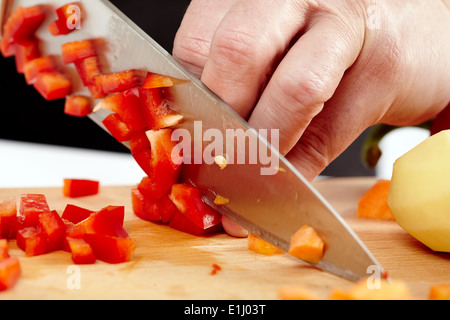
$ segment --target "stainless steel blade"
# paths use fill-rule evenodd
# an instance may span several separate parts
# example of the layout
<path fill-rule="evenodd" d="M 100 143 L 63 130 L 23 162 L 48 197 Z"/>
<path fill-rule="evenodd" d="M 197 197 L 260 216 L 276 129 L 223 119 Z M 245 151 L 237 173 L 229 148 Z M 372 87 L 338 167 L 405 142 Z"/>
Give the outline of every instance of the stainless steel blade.
<path fill-rule="evenodd" d="M 382 275 L 383 269 L 362 242 L 341 217 L 330 205 L 294 167 L 228 106 L 203 84 L 184 69 L 159 45 L 107 0 L 90 0 L 81 2 L 86 15 L 95 19 L 86 19 L 81 28 L 64 40 L 102 37 L 107 40 L 108 49 L 103 53 L 108 73 L 130 69 L 141 69 L 182 79 L 189 80 L 166 91 L 170 105 L 185 116 L 185 120 L 177 129 L 185 129 L 196 143 L 200 143 L 200 154 L 212 143 L 203 136 L 207 131 L 220 132 L 224 138 L 227 130 L 241 130 L 248 134 L 247 139 L 257 141 L 258 150 L 270 155 L 272 160 L 270 164 L 275 164 L 282 169 L 273 175 L 261 175 L 261 168 L 267 168 L 267 164 L 260 161 L 254 164 L 249 164 L 251 156 L 248 152 L 251 146 L 237 144 L 234 153 L 245 152 L 245 164 L 231 164 L 222 170 L 215 164 L 206 164 L 203 160 L 198 164 L 185 164 L 181 177 L 203 190 L 205 194 L 205 201 L 214 206 L 213 199 L 219 194 L 231 201 L 225 206 L 215 206 L 219 211 L 258 236 L 284 250 L 288 250 L 291 237 L 300 227 L 306 224 L 314 227 L 325 241 L 326 245 L 325 255 L 320 263 L 316 264 L 318 268 L 354 281 L 368 276 L 368 267 L 375 266 Z M 59 54 L 60 44 L 52 37 L 47 48 L 48 53 Z M 92 120 L 103 127 L 101 123 L 107 113 L 101 110 L 89 116 Z M 38 3 L 32 0 L 18 0 L 21 4 Z M 88 93 L 84 87 L 78 86 L 78 93 Z M 228 141 L 221 141 L 224 151 Z M 191 156 L 196 157 L 194 146 Z M 58 3 L 54 0 L 50 0 L 49 3 Z M 41 34 L 44 40 L 47 35 Z"/>

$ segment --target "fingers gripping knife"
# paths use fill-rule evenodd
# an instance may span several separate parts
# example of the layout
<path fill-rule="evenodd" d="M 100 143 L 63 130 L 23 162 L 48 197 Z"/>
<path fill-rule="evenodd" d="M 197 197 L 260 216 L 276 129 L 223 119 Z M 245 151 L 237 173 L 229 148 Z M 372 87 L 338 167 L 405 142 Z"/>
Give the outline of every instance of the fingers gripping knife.
<path fill-rule="evenodd" d="M 184 122 L 177 127 L 192 137 L 192 149 L 191 164 L 183 164 L 182 179 L 202 189 L 205 202 L 212 204 L 217 193 L 230 200 L 228 204 L 216 208 L 222 213 L 254 234 L 287 252 L 292 235 L 303 225 L 312 226 L 325 241 L 325 252 L 322 260 L 314 265 L 318 268 L 353 281 L 367 277 L 368 268 L 376 267 L 382 275 L 383 269 L 369 251 L 341 217 L 313 187 L 265 138 L 261 133 L 254 130 L 226 104 L 197 79 L 180 66 L 167 52 L 108 1 L 104 0 L 81 1 L 86 18 L 80 29 L 64 37 L 53 37 L 43 28 L 37 31 L 37 36 L 42 40 L 44 53 L 58 55 L 62 44 L 71 41 L 92 38 L 103 38 L 108 42 L 108 49 L 103 53 L 112 73 L 129 69 L 141 69 L 182 79 L 187 81 L 171 88 L 168 95 L 169 103 L 175 110 L 184 115 Z M 241 164 L 235 162 L 223 170 L 202 158 L 211 141 L 205 138 L 208 134 L 223 138 L 222 148 L 233 155 L 232 160 L 243 154 Z M 0 19 L 4 22 L 9 12 L 18 6 L 29 6 L 43 3 L 35 0 L 17 0 L 15 1 L 1 1 Z M 91 119 L 101 126 L 106 114 L 100 110 L 90 115 Z M 236 138 L 237 132 L 245 135 L 241 143 L 230 142 L 228 138 Z M 55 7 L 61 6 L 61 1 L 49 0 L 44 2 Z M 75 86 L 80 93 L 89 94 L 83 86 Z M 252 145 L 244 141 L 253 141 Z"/>

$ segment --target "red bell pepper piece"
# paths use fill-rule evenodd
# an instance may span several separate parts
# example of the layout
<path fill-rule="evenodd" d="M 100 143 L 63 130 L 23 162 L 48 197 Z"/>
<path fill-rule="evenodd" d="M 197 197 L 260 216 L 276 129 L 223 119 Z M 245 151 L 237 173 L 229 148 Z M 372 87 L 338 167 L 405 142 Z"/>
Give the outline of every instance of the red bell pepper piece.
<path fill-rule="evenodd" d="M 95 257 L 100 260 L 109 263 L 113 264 L 131 261 L 133 257 L 136 245 L 135 240 L 131 238 L 117 237 L 107 235 L 103 234 L 93 233 L 88 233 L 84 235 L 84 239 L 92 248 L 94 252 Z"/>
<path fill-rule="evenodd" d="M 67 204 L 61 216 L 63 220 L 66 220 L 71 223 L 76 224 L 88 218 L 93 211 L 88 209 L 83 208 L 79 206 L 71 204 Z"/>
<path fill-rule="evenodd" d="M 123 206 L 110 205 L 105 207 L 102 210 L 106 211 L 113 220 L 118 224 L 122 226 L 123 226 L 125 217 L 125 207 Z"/>
<path fill-rule="evenodd" d="M 186 82 L 186 80 L 179 79 L 168 76 L 149 72 L 146 76 L 144 83 L 141 88 L 147 89 L 160 88 L 169 87 Z"/>
<path fill-rule="evenodd" d="M 171 219 L 169 223 L 170 227 L 176 230 L 196 236 L 206 236 L 214 234 L 222 231 L 222 227 L 220 223 L 212 227 L 205 229 L 199 227 L 190 219 L 183 214 L 178 211 Z"/>
<path fill-rule="evenodd" d="M 132 132 L 131 130 L 125 122 L 121 120 L 121 119 L 116 113 L 112 113 L 106 117 L 102 122 L 106 128 L 110 133 L 118 142 L 122 142 L 130 140 Z"/>
<path fill-rule="evenodd" d="M 86 235 L 86 230 L 83 225 L 77 224 L 75 224 L 69 221 L 65 220 L 64 219 L 65 226 L 66 224 L 66 229 L 65 236 L 63 242 L 63 248 L 62 248 L 64 251 L 71 252 L 70 247 L 68 240 L 71 239 L 83 239 L 84 235 L 85 233 Z"/>
<path fill-rule="evenodd" d="M 85 240 L 81 239 L 72 238 L 68 237 L 67 240 L 70 251 L 72 255 L 72 259 L 75 264 L 92 264 L 97 260 L 91 247 Z"/>
<path fill-rule="evenodd" d="M 24 72 L 24 68 L 25 64 L 40 56 L 40 51 L 37 38 L 28 38 L 30 39 L 22 40 L 16 42 L 16 51 L 15 56 L 16 68 L 18 73 L 23 74 Z"/>
<path fill-rule="evenodd" d="M 23 71 L 24 71 L 24 75 L 26 80 L 26 83 L 30 85 L 33 84 L 38 74 L 45 72 L 50 72 L 57 71 L 57 66 L 55 60 L 53 56 L 45 56 L 41 57 L 38 57 L 32 60 L 25 63 Z"/>
<path fill-rule="evenodd" d="M 138 86 L 141 86 L 144 81 L 145 77 L 145 72 L 141 70 L 133 69 L 126 71 L 108 74 L 104 74 L 100 75 L 95 78 L 95 84 L 97 91 L 105 95 L 124 91 L 128 89 L 134 88 Z"/>
<path fill-rule="evenodd" d="M 150 164 L 143 164 L 147 166 L 143 168 L 148 177 L 143 179 L 141 183 L 140 190 L 147 197 L 158 199 L 169 192 L 173 184 L 177 182 L 181 167 L 182 159 L 176 149 L 176 142 L 171 140 L 172 130 L 170 129 L 163 129 L 155 131 L 147 131 L 147 136 L 150 142 L 151 147 L 150 149 L 151 155 Z"/>
<path fill-rule="evenodd" d="M 63 192 L 64 196 L 72 198 L 82 197 L 87 196 L 94 195 L 98 194 L 99 190 L 99 181 L 84 179 L 64 179 Z"/>
<path fill-rule="evenodd" d="M 121 223 L 120 225 L 121 218 L 117 216 L 117 211 L 116 213 L 108 208 L 105 208 L 97 212 L 92 213 L 88 218 L 78 223 L 78 225 L 82 225 L 85 229 L 86 233 L 97 234 L 101 234 L 110 236 L 128 238 L 129 236 Z"/>
<path fill-rule="evenodd" d="M 45 19 L 46 15 L 45 9 L 43 5 L 37 5 L 29 7 L 23 7 L 19 6 L 10 16 L 4 25 L 2 39 L 0 43 L 0 49 L 4 57 L 10 57 L 15 55 L 16 51 L 15 45 L 17 41 L 21 41 L 29 39 L 33 37 L 36 31 Z"/>
<path fill-rule="evenodd" d="M 131 131 L 141 130 L 147 127 L 141 110 L 139 92 L 139 88 L 132 88 L 116 94 L 109 96 L 104 99 L 95 107 L 94 111 L 100 109 L 104 109 L 109 110 L 117 114 L 120 119 L 127 124 Z"/>
<path fill-rule="evenodd" d="M 17 232 L 17 236 L 16 238 L 17 242 L 17 246 L 25 252 L 26 256 L 34 256 L 41 255 L 46 253 L 46 240 L 45 233 L 41 231 L 38 227 L 28 227 L 21 229 Z"/>
<path fill-rule="evenodd" d="M 5 259 L 10 257 L 9 253 L 8 242 L 6 239 L 0 239 L 0 260 Z"/>
<path fill-rule="evenodd" d="M 73 95 L 71 96 L 67 96 L 65 101 L 64 112 L 66 114 L 72 116 L 79 117 L 83 117 L 89 115 L 92 111 L 92 99 L 89 97 L 78 95 Z"/>
<path fill-rule="evenodd" d="M 159 221 L 163 223 L 168 223 L 173 216 L 178 213 L 178 210 L 174 204 L 167 195 L 157 200 L 145 197 L 140 191 L 138 187 L 134 187 L 132 190 L 132 204 L 133 212 L 140 218 L 144 220 L 151 221 Z"/>
<path fill-rule="evenodd" d="M 0 260 L 0 291 L 6 290 L 14 286 L 19 278 L 20 278 L 21 272 L 20 262 L 18 258 L 14 257 L 8 257 L 10 258 Z"/>
<path fill-rule="evenodd" d="M 76 17 L 72 16 L 78 12 L 71 11 L 71 6 L 77 6 L 80 10 L 80 2 L 72 2 L 74 3 L 69 3 L 62 6 L 56 9 L 56 13 L 58 17 L 58 19 L 52 22 L 48 27 L 48 29 L 53 36 L 66 35 L 72 32 L 77 29 L 74 27 L 68 27 L 68 23 L 73 18 L 77 19 L 81 19 L 81 11 L 80 16 Z"/>
<path fill-rule="evenodd" d="M 183 120 L 183 116 L 179 114 L 172 109 L 168 105 L 163 98 L 160 88 L 156 88 L 148 89 L 141 88 L 141 93 L 140 94 L 141 100 L 142 112 L 146 121 L 147 127 L 152 130 L 157 130 L 163 128 L 171 127 L 178 124 Z"/>
<path fill-rule="evenodd" d="M 91 39 L 86 39 L 88 40 L 83 40 L 70 42 L 63 44 L 61 48 L 62 52 L 63 62 L 66 64 L 74 63 L 87 58 L 92 57 L 97 55 L 95 40 Z"/>
<path fill-rule="evenodd" d="M 66 232 L 66 226 L 62 219 L 56 211 L 52 211 L 50 212 L 46 212 L 39 215 L 39 227 L 41 231 L 45 234 L 46 244 L 46 252 L 50 252 L 62 249 L 65 236 Z"/>
<path fill-rule="evenodd" d="M 183 184 L 174 184 L 172 187 L 171 192 L 169 196 L 181 213 L 182 214 L 198 228 L 206 232 L 211 231 L 207 229 L 214 228 L 211 230 L 216 230 L 221 224 L 221 214 L 205 203 L 202 198 L 202 193 L 200 189 Z M 183 231 L 183 224 L 179 223 L 182 217 L 177 217 L 173 223 L 174 217 L 169 224 L 173 227 Z M 187 232 L 192 232 L 191 227 L 186 227 Z"/>
<path fill-rule="evenodd" d="M 40 73 L 36 78 L 34 85 L 35 89 L 42 95 L 42 97 L 48 101 L 53 100 L 62 99 L 71 94 L 72 90 L 72 83 L 70 79 L 61 72 L 53 71 L 55 72 L 48 72 Z"/>
<path fill-rule="evenodd" d="M 15 238 L 18 227 L 19 226 L 17 214 L 17 206 L 16 199 L 15 198 L 7 200 L 0 203 L 0 237 L 2 238 L 11 239 Z"/>
<path fill-rule="evenodd" d="M 142 151 L 146 149 L 150 150 L 151 146 L 147 136 L 146 134 L 146 130 L 139 130 L 133 132 L 130 138 L 130 150 L 132 154 Z"/>
<path fill-rule="evenodd" d="M 92 56 L 87 58 L 75 61 L 74 63 L 77 71 L 82 81 L 84 86 L 95 86 L 95 78 L 101 75 L 102 73 L 100 62 L 98 56 Z"/>
<path fill-rule="evenodd" d="M 50 212 L 50 211 L 45 195 L 41 194 L 24 194 L 20 196 L 19 215 L 19 221 L 26 227 L 33 227 L 38 225 L 39 221 L 39 215 L 46 212 Z"/>

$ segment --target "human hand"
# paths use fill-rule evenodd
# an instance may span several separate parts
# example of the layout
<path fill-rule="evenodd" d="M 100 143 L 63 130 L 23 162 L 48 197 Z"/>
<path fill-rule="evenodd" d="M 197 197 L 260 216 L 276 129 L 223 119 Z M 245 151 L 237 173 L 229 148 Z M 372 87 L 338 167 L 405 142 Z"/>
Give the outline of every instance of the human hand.
<path fill-rule="evenodd" d="M 348 147 L 365 129 L 374 124 L 411 125 L 423 122 L 433 117 L 450 103 L 450 9 L 443 1 L 365 0 L 318 1 L 306 0 L 289 1 L 283 0 L 192 0 L 174 42 L 174 57 L 241 115 L 256 129 L 280 129 L 279 151 L 308 179 L 312 180 L 332 161 Z"/>

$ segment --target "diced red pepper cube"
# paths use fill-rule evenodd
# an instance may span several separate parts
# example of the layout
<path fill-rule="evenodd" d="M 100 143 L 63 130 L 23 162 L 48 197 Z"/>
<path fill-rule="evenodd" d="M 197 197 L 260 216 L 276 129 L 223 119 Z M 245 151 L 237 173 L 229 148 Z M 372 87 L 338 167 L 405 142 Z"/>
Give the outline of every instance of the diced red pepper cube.
<path fill-rule="evenodd" d="M 216 227 L 221 224 L 221 214 L 205 203 L 202 198 L 202 191 L 195 187 L 183 184 L 174 184 L 172 188 L 169 196 L 181 213 L 196 226 L 201 229 L 205 230 Z M 173 218 L 171 221 L 172 225 L 176 222 L 172 222 Z"/>
<path fill-rule="evenodd" d="M 23 74 L 24 70 L 25 64 L 40 56 L 40 51 L 37 38 L 31 38 L 29 39 L 21 40 L 16 43 L 16 51 L 15 56 L 16 68 L 18 73 Z"/>
<path fill-rule="evenodd" d="M 73 239 L 83 239 L 84 235 L 85 233 L 86 235 L 86 230 L 83 225 L 77 224 L 75 224 L 69 221 L 65 220 L 64 221 L 66 228 L 65 237 L 63 241 L 63 248 L 61 248 L 65 251 L 70 252 L 70 246 L 68 241 L 70 238 Z"/>
<path fill-rule="evenodd" d="M 38 229 L 38 227 L 28 227 L 22 229 L 17 232 L 17 246 L 25 252 L 26 256 L 34 256 L 41 255 L 46 253 L 46 247 L 47 249 L 45 233 Z"/>
<path fill-rule="evenodd" d="M 123 122 L 125 122 L 132 132 L 146 128 L 146 123 L 141 110 L 140 100 L 139 93 L 140 95 L 139 88 L 132 88 L 116 94 L 107 97 L 97 104 L 94 110 L 103 109 L 109 110 L 118 115 Z"/>
<path fill-rule="evenodd" d="M 221 224 L 218 224 L 209 228 L 205 229 L 198 226 L 190 219 L 180 212 L 178 212 L 170 219 L 169 226 L 174 229 L 183 232 L 193 235 L 198 236 L 205 236 L 213 234 L 221 231 L 222 229 Z"/>
<path fill-rule="evenodd" d="M 64 179 L 63 192 L 64 196 L 68 197 L 73 198 L 88 196 L 94 195 L 98 194 L 99 190 L 99 181 L 84 179 Z"/>
<path fill-rule="evenodd" d="M 104 208 L 97 212 L 92 213 L 88 218 L 77 224 L 82 225 L 85 229 L 86 233 L 98 234 L 102 234 L 117 237 L 122 237 L 127 238 L 129 236 L 121 223 L 120 225 L 120 220 L 114 212 L 112 213 L 110 209 Z"/>
<path fill-rule="evenodd" d="M 108 131 L 118 142 L 122 142 L 127 141 L 131 138 L 132 131 L 124 121 L 122 121 L 118 114 L 114 113 L 112 113 L 106 117 L 102 122 Z"/>
<path fill-rule="evenodd" d="M 100 75 L 95 78 L 95 84 L 97 91 L 104 94 L 108 94 L 121 92 L 136 87 L 141 86 L 144 81 L 145 77 L 145 72 L 141 70 L 134 69 L 126 71 Z"/>
<path fill-rule="evenodd" d="M 93 251 L 91 247 L 85 240 L 81 239 L 72 238 L 68 237 L 67 240 L 71 254 L 72 254 L 72 259 L 75 264 L 92 264 L 96 262 L 96 258 Z"/>
<path fill-rule="evenodd" d="M 157 200 L 145 197 L 140 191 L 137 186 L 132 189 L 132 204 L 133 212 L 140 218 L 144 220 L 153 221 L 159 221 L 163 223 L 168 223 L 175 214 L 177 214 L 178 210 L 174 204 L 167 195 Z"/>
<path fill-rule="evenodd" d="M 46 212 L 51 212 L 47 202 L 45 195 L 41 194 L 24 194 L 20 196 L 19 215 L 19 219 L 25 227 L 33 226 L 37 226 L 39 222 L 39 215 Z"/>
<path fill-rule="evenodd" d="M 15 45 L 17 41 L 28 39 L 33 36 L 36 31 L 45 19 L 46 15 L 45 9 L 43 5 L 36 5 L 29 7 L 23 7 L 19 6 L 10 16 L 7 20 L 3 28 L 2 39 L 0 43 L 0 49 L 4 57 L 8 57 L 12 56 L 16 53 L 15 49 Z"/>
<path fill-rule="evenodd" d="M 70 42 L 63 44 L 61 48 L 62 50 L 62 55 L 64 63 L 67 64 L 82 60 L 97 55 L 95 41 L 96 40 L 90 39 L 86 40 L 83 40 Z"/>
<path fill-rule="evenodd" d="M 56 211 L 52 211 L 50 212 L 46 212 L 39 215 L 39 227 L 41 231 L 45 234 L 46 242 L 46 252 L 50 252 L 62 249 L 65 236 L 66 232 L 66 226 L 62 219 Z"/>
<path fill-rule="evenodd" d="M 0 291 L 3 291 L 12 288 L 20 277 L 21 273 L 20 260 L 16 257 L 10 257 L 6 259 L 0 260 Z"/>
<path fill-rule="evenodd" d="M 147 136 L 146 134 L 146 130 L 137 130 L 132 133 L 130 139 L 130 150 L 132 154 L 142 151 L 146 149 L 150 150 L 151 146 Z"/>
<path fill-rule="evenodd" d="M 48 72 L 40 73 L 36 78 L 34 85 L 35 89 L 40 93 L 42 97 L 48 101 L 53 100 L 62 99 L 71 94 L 72 90 L 72 82 L 67 76 L 60 72 L 55 71 L 53 72 Z"/>
<path fill-rule="evenodd" d="M 152 130 L 156 130 L 171 127 L 179 124 L 184 117 L 176 112 L 167 104 L 163 98 L 162 92 L 160 88 L 147 89 L 141 88 L 140 90 L 141 104 L 142 112 L 146 121 L 147 127 Z"/>
<path fill-rule="evenodd" d="M 58 17 L 58 19 L 52 22 L 48 27 L 48 29 L 52 35 L 56 36 L 68 34 L 72 32 L 77 29 L 74 27 L 69 27 L 68 24 L 71 19 L 81 19 L 81 11 L 80 16 L 74 17 L 72 16 L 78 13 L 78 11 L 70 10 L 72 6 L 77 6 L 80 11 L 80 2 L 72 2 L 74 3 L 69 3 L 62 6 L 56 9 L 56 13 Z"/>
<path fill-rule="evenodd" d="M 8 241 L 5 239 L 0 239 L 0 260 L 5 259 L 10 257 L 9 252 Z"/>
<path fill-rule="evenodd" d="M 92 101 L 90 97 L 83 96 L 79 95 L 72 95 L 66 97 L 64 109 L 64 113 L 71 116 L 79 117 L 83 117 L 89 115 L 92 111 Z"/>
<path fill-rule="evenodd" d="M 84 235 L 84 239 L 92 248 L 94 252 L 95 257 L 99 260 L 109 263 L 114 264 L 131 261 L 133 257 L 136 245 L 135 239 L 130 238 L 116 237 L 103 234 L 93 233 L 88 233 Z"/>
<path fill-rule="evenodd" d="M 93 211 L 76 205 L 71 204 L 67 204 L 61 216 L 63 220 L 66 220 L 72 223 L 76 224 L 88 218 Z"/>
<path fill-rule="evenodd" d="M 87 58 L 79 60 L 74 62 L 76 69 L 82 81 L 84 86 L 91 86 L 89 85 L 95 86 L 95 78 L 101 75 L 102 73 L 100 62 L 98 56 L 92 56 Z"/>
<path fill-rule="evenodd" d="M 116 221 L 119 225 L 123 226 L 125 217 L 125 208 L 124 206 L 111 205 L 104 207 L 102 210 L 106 211 L 112 219 Z"/>
<path fill-rule="evenodd" d="M 8 239 L 14 239 L 19 225 L 18 221 L 17 212 L 17 203 L 15 198 L 11 198 L 13 199 L 6 200 L 0 203 L 0 237 Z"/>
<path fill-rule="evenodd" d="M 38 57 L 28 62 L 24 66 L 24 74 L 26 81 L 29 85 L 33 84 L 38 74 L 45 72 L 50 72 L 57 71 L 57 65 L 53 56 L 41 56 L 43 57 Z"/>
<path fill-rule="evenodd" d="M 151 148 L 150 147 L 151 157 L 149 166 L 144 169 L 148 177 L 142 180 L 140 191 L 144 193 L 146 196 L 154 199 L 158 199 L 169 192 L 173 184 L 177 182 L 181 167 L 182 160 L 176 148 L 177 147 L 176 142 L 172 141 L 172 129 L 162 129 L 155 131 L 151 130 L 147 132 L 147 136 L 150 142 Z"/>

